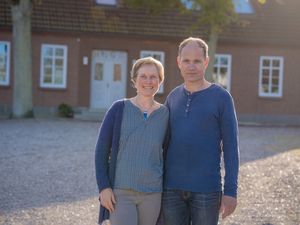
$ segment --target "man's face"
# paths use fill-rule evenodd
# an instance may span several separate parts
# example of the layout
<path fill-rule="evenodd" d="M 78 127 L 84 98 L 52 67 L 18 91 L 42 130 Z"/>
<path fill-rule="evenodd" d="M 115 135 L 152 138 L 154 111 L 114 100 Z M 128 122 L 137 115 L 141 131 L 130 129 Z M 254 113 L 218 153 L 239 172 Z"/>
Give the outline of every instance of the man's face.
<path fill-rule="evenodd" d="M 203 49 L 199 47 L 197 43 L 193 42 L 189 42 L 182 50 L 181 53 L 177 58 L 177 63 L 185 82 L 188 83 L 193 83 L 198 82 L 204 80 L 205 71 L 208 65 L 209 59 L 205 58 L 204 54 Z"/>

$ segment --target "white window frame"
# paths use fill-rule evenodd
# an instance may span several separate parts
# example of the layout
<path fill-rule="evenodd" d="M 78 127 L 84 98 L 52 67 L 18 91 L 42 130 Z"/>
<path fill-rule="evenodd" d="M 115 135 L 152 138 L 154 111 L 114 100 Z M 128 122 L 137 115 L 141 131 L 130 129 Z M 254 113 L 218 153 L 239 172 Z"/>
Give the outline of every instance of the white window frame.
<path fill-rule="evenodd" d="M 6 56 L 6 65 L 5 72 L 6 74 L 5 79 L 4 81 L 0 81 L 0 86 L 8 86 L 10 83 L 10 42 L 4 41 L 0 41 L 0 44 L 6 45 L 7 47 L 7 52 L 5 58 Z"/>
<path fill-rule="evenodd" d="M 112 5 L 111 6 L 117 5 L 117 0 L 96 0 L 96 4 L 108 5 Z"/>
<path fill-rule="evenodd" d="M 282 96 L 283 75 L 284 63 L 284 59 L 283 57 L 273 56 L 261 56 L 260 59 L 259 78 L 259 96 L 262 97 L 272 97 L 281 98 Z M 279 60 L 279 72 L 278 93 L 271 93 L 270 91 L 267 93 L 266 94 L 263 90 L 263 83 L 262 85 L 263 77 L 263 69 L 267 69 L 270 71 L 272 71 L 273 67 L 272 62 L 274 60 Z M 272 86 L 272 81 L 271 83 L 272 76 L 273 75 L 269 73 L 269 81 L 268 86 L 269 84 L 269 90 L 271 90 Z M 265 60 L 269 60 L 270 62 L 270 66 L 268 67 L 263 66 L 263 61 Z"/>
<path fill-rule="evenodd" d="M 62 45 L 46 44 L 42 44 L 41 49 L 40 76 L 40 87 L 45 88 L 66 89 L 67 73 L 67 61 L 68 49 L 67 45 Z M 53 74 L 54 69 L 52 69 L 52 83 L 44 83 L 44 50 L 47 48 L 53 48 L 53 51 L 58 48 L 63 49 L 64 54 L 63 55 L 63 74 L 62 83 L 60 84 L 55 84 L 53 83 L 54 79 L 53 80 L 54 72 Z M 52 68 L 54 68 L 54 61 L 56 60 L 53 60 Z M 57 57 L 53 56 L 51 56 L 55 59 Z"/>
<path fill-rule="evenodd" d="M 227 58 L 228 65 L 225 66 L 220 64 L 220 60 L 218 60 L 218 64 L 214 64 L 214 70 L 217 65 L 218 71 L 217 76 L 219 76 L 220 69 L 225 67 L 226 69 L 227 67 L 227 73 L 228 71 L 227 77 L 228 75 L 227 80 L 227 86 L 226 90 L 230 92 L 231 88 L 231 72 L 232 60 L 232 56 L 229 54 L 215 54 L 215 58 L 223 57 Z M 216 80 L 215 82 L 217 82 Z"/>
<path fill-rule="evenodd" d="M 162 51 L 158 51 L 146 50 L 142 50 L 140 53 L 140 57 L 142 58 L 150 56 L 154 58 L 156 58 L 152 56 L 156 55 L 160 55 L 160 59 L 162 60 L 158 60 L 162 63 L 163 67 L 165 64 L 165 53 Z M 164 82 L 163 82 L 160 87 L 157 93 L 159 94 L 163 94 L 164 92 Z"/>

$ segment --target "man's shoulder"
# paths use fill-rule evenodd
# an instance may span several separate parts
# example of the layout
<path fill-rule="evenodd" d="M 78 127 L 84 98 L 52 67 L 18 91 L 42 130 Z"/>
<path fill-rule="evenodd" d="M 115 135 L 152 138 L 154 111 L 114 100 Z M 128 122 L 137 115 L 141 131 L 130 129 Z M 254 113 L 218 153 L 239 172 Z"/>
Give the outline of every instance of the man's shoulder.
<path fill-rule="evenodd" d="M 180 85 L 179 85 L 171 90 L 169 94 L 169 96 L 176 94 L 177 94 L 183 91 L 183 84 L 182 84 Z"/>
<path fill-rule="evenodd" d="M 231 97 L 231 93 L 230 95 L 229 91 L 219 84 L 213 83 L 212 86 L 213 84 L 213 89 L 216 94 L 218 94 L 219 98 L 220 96 L 223 97 L 221 96 L 227 97 Z"/>

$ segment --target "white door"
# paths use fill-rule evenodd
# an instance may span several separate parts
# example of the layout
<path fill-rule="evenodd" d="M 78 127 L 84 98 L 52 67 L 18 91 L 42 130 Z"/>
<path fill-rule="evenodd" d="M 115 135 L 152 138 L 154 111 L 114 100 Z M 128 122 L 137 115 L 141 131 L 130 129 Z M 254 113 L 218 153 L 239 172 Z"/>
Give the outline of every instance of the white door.
<path fill-rule="evenodd" d="M 126 94 L 126 85 L 127 63 L 127 52 L 116 51 L 98 50 L 94 50 L 92 53 L 92 68 L 91 91 L 91 108 L 96 109 L 107 109 L 115 100 L 124 98 Z"/>

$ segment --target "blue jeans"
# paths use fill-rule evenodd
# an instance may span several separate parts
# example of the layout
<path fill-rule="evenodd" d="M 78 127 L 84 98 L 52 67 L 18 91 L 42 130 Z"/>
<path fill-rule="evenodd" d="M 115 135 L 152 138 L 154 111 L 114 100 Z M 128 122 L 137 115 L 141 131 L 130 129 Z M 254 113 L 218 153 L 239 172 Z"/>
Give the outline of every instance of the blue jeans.
<path fill-rule="evenodd" d="M 222 192 L 204 193 L 206 194 L 194 192 L 184 191 L 178 190 L 168 189 L 163 191 L 162 205 L 162 209 L 163 215 L 164 225 L 190 225 L 192 221 L 192 225 L 216 225 L 218 224 L 220 204 L 221 200 Z"/>

